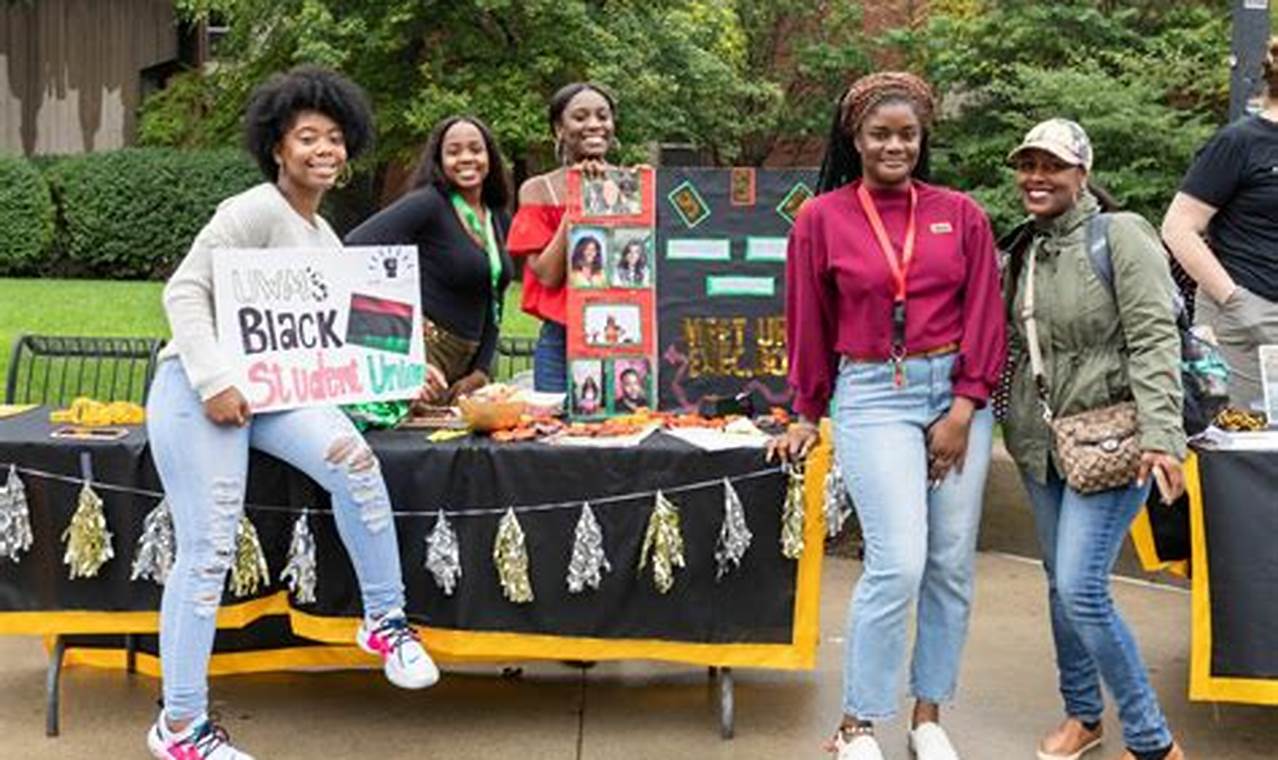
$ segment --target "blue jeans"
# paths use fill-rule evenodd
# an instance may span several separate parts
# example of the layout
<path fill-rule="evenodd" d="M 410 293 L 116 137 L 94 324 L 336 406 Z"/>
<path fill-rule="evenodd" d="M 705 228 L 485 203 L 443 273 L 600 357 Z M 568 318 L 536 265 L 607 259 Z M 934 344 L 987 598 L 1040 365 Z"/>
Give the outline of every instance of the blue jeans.
<path fill-rule="evenodd" d="M 334 406 L 255 415 L 247 427 L 215 425 L 205 417 L 203 405 L 178 360 L 166 360 L 157 370 L 147 405 L 147 428 L 153 457 L 173 518 L 177 544 L 175 561 L 162 595 L 160 638 L 165 713 L 173 722 L 199 717 L 207 709 L 207 672 L 216 626 L 216 614 L 235 549 L 236 530 L 242 514 L 250 445 L 298 468 L 330 492 L 337 529 L 352 561 L 361 589 L 365 613 L 374 617 L 404 606 L 404 593 L 396 534 L 388 494 L 375 458 L 351 422 Z M 357 447 L 335 464 L 325 458 L 334 442 L 352 441 Z"/>
<path fill-rule="evenodd" d="M 566 357 L 567 335 L 565 326 L 545 319 L 542 324 L 534 355 L 534 387 L 536 391 L 560 393 L 567 391 L 567 376 Z"/>
<path fill-rule="evenodd" d="M 975 547 L 992 444 L 993 416 L 988 407 L 975 413 L 971 424 L 965 464 L 961 473 L 951 471 L 938 487 L 929 489 L 926 431 L 951 405 L 954 355 L 906 360 L 906 386 L 895 388 L 891 364 L 842 362 L 835 397 L 836 452 L 857 511 L 865 541 L 865 562 L 850 608 L 844 667 L 844 713 L 866 721 L 885 720 L 896 713 L 907 644 L 907 624 L 911 611 L 917 610 L 917 631 L 913 649 L 910 690 L 917 700 L 939 704 L 951 699 L 956 688 L 961 653 L 966 640 L 973 583 Z"/>
<path fill-rule="evenodd" d="M 1032 504 L 1048 582 L 1051 619 L 1059 676 L 1059 685 L 1067 714 L 1084 722 L 1099 721 L 1104 709 L 1101 687 L 1102 679 L 1116 700 L 1127 748 L 1137 751 L 1152 751 L 1171 745 L 1172 737 L 1131 633 L 1112 602 L 1108 578 L 1133 519 L 1147 500 L 1149 483 L 1085 496 L 1068 487 L 1054 469 L 1049 468 L 1048 483 L 1039 483 L 1023 471 L 1022 476 Z"/>

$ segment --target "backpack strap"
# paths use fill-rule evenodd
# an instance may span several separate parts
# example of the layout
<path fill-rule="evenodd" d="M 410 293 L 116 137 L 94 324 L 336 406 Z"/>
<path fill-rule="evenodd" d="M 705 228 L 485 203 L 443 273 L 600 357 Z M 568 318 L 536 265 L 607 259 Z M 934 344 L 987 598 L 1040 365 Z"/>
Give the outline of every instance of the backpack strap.
<path fill-rule="evenodd" d="M 1089 220 L 1086 233 L 1086 252 L 1094 273 L 1110 293 L 1111 297 L 1116 298 L 1113 266 L 1108 239 L 1108 234 L 1113 215 L 1109 213 L 1098 213 Z M 1179 289 L 1173 282 L 1170 292 L 1173 302 L 1173 312 L 1179 329 L 1183 331 L 1190 329 L 1189 318 L 1185 300 Z"/>

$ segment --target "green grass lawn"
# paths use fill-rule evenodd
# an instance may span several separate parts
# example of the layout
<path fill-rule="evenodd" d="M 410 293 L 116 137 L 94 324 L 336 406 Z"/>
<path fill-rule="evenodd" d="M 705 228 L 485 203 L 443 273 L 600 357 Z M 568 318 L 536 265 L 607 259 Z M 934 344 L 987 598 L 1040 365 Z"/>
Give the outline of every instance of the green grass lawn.
<path fill-rule="evenodd" d="M 0 394 L 3 387 L 15 339 L 22 334 L 82 335 L 87 336 L 159 336 L 167 338 L 169 333 L 161 302 L 162 282 L 152 282 L 0 278 Z M 502 332 L 505 336 L 536 337 L 540 322 L 520 310 L 520 288 L 517 282 L 507 292 Z"/>

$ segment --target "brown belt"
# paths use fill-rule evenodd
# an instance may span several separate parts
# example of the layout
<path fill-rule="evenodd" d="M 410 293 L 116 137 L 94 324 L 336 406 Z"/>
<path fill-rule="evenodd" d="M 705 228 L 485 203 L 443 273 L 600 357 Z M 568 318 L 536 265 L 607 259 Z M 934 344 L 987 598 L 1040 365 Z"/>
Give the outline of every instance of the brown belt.
<path fill-rule="evenodd" d="M 941 346 L 916 352 L 906 353 L 905 359 L 931 358 L 957 352 L 960 347 L 959 342 L 951 342 Z M 893 361 L 891 356 L 867 355 L 844 354 L 850 361 L 858 363 L 884 363 Z"/>

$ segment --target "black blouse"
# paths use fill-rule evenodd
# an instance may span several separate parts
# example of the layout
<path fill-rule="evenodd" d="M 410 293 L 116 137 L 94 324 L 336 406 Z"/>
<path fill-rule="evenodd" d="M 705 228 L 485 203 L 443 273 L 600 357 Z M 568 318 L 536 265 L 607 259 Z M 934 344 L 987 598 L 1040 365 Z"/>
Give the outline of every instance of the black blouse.
<path fill-rule="evenodd" d="M 425 186 L 411 191 L 348 233 L 344 242 L 348 245 L 417 245 L 422 308 L 426 317 L 457 336 L 481 343 L 472 368 L 489 372 L 500 326 L 494 321 L 493 298 L 501 299 L 512 277 L 513 264 L 505 245 L 511 218 L 503 209 L 493 212 L 493 224 L 501 256 L 502 270 L 497 293 L 493 292 L 488 254 L 467 232 L 448 198 L 434 186 Z"/>

